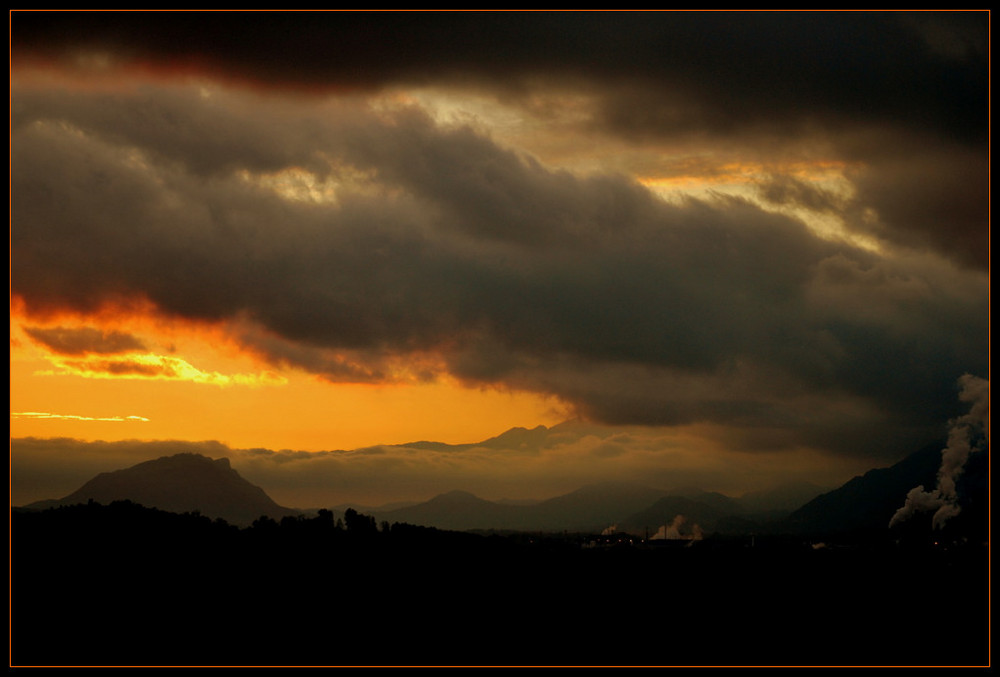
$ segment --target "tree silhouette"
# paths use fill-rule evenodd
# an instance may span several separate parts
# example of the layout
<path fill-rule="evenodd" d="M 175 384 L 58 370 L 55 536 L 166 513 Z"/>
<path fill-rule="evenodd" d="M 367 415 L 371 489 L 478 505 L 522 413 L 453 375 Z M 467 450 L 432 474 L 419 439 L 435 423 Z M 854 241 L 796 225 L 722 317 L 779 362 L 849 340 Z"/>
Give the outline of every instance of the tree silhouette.
<path fill-rule="evenodd" d="M 345 522 L 348 533 L 363 536 L 377 533 L 376 521 L 374 517 L 359 513 L 352 508 L 348 508 L 345 512 Z"/>

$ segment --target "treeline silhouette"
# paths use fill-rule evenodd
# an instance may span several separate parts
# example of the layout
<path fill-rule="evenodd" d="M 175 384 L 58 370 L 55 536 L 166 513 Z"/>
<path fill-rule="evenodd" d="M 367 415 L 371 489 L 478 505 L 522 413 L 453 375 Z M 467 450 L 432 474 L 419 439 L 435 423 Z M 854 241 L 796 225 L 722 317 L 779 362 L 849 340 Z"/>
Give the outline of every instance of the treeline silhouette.
<path fill-rule="evenodd" d="M 483 535 L 384 522 L 354 511 L 272 519 L 263 516 L 245 529 L 195 513 L 169 513 L 126 502 L 94 503 L 41 511 L 11 511 L 11 665 L 955 665 L 983 665 L 987 659 L 988 559 L 980 546 L 902 548 L 886 542 L 859 548 L 815 548 L 794 539 L 708 540 L 657 547 L 580 547 L 595 540 L 564 534 Z"/>

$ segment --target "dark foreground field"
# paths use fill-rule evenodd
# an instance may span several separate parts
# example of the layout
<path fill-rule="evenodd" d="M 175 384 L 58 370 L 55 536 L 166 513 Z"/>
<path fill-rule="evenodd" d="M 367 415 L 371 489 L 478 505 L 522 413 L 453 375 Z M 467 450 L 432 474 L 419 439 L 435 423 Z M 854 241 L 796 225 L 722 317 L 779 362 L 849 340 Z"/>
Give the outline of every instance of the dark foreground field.
<path fill-rule="evenodd" d="M 174 515 L 127 504 L 95 505 L 12 515 L 11 628 L 12 665 L 973 665 L 988 662 L 988 559 L 985 545 L 902 544 L 874 539 L 847 547 L 815 548 L 799 539 L 760 537 L 753 542 L 706 539 L 683 547 L 633 547 L 584 548 L 573 538 L 475 536 L 397 525 L 377 527 L 360 516 L 344 528 L 327 517 L 257 523 L 243 530 L 196 515 Z"/>

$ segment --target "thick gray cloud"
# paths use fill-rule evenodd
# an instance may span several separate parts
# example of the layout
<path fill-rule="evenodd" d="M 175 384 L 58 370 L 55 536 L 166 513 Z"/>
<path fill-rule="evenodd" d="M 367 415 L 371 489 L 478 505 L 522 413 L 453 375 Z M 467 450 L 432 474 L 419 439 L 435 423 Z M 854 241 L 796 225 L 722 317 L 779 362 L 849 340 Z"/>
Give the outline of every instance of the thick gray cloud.
<path fill-rule="evenodd" d="M 746 126 L 803 124 L 812 119 L 831 123 L 861 120 L 886 120 L 984 138 L 987 100 L 988 16 L 987 12 L 891 13 L 740 12 L 500 13 L 101 13 L 15 12 L 10 34 L 16 59 L 74 57 L 86 50 L 126 61 L 185 71 L 197 70 L 274 86 L 369 89 L 392 83 L 419 84 L 435 81 L 483 81 L 520 92 L 535 82 L 576 81 L 618 84 L 617 96 L 606 98 L 608 124 L 658 134 L 666 127 L 732 129 Z"/>
<path fill-rule="evenodd" d="M 860 230 L 874 230 L 878 235 L 907 246 L 938 250 L 963 265 L 989 270 L 989 152 L 985 145 L 944 144 L 937 140 L 916 138 L 900 143 L 897 152 L 885 152 L 874 158 L 865 152 L 865 164 L 852 173 L 851 180 L 856 189 L 855 206 L 859 209 L 869 207 L 877 212 L 879 219 L 877 227 L 860 226 Z"/>
<path fill-rule="evenodd" d="M 585 416 L 613 423 L 726 423 L 731 446 L 752 450 L 810 445 L 890 458 L 937 434 L 956 411 L 955 378 L 988 372 L 988 57 L 985 13 L 577 13 L 71 14 L 16 12 L 12 19 L 13 65 L 90 53 L 89 62 L 148 68 L 143 77 L 124 68 L 114 85 L 12 77 L 12 290 L 34 315 L 65 308 L 86 314 L 108 303 L 148 300 L 169 317 L 230 322 L 243 344 L 274 364 L 298 367 L 335 381 L 375 382 L 396 377 L 401 359 L 423 380 L 445 371 L 467 382 L 556 394 Z M 842 162 L 849 192 L 819 186 L 780 170 L 759 189 L 763 204 L 837 216 L 848 231 L 878 237 L 881 254 L 818 237 L 799 220 L 729 196 L 666 203 L 629 178 L 608 172 L 583 175 L 557 170 L 470 127 L 440 124 L 418 107 L 368 108 L 362 95 L 384 88 L 423 85 L 470 92 L 553 122 L 564 112 L 549 97 L 569 92 L 578 115 L 562 132 L 616 140 L 632 147 L 736 149 L 748 158 Z M 321 200 L 289 199 L 272 188 L 301 174 Z M 149 73 L 203 75 L 194 84 Z M 54 348 L 56 336 L 34 336 Z"/>
<path fill-rule="evenodd" d="M 388 378 L 392 359 L 434 354 L 448 372 L 470 383 L 495 384 L 558 395 L 586 415 L 608 422 L 674 424 L 708 421 L 743 427 L 747 449 L 781 429 L 782 444 L 836 445 L 844 451 L 892 456 L 920 437 L 933 435 L 954 411 L 954 381 L 962 372 L 986 373 L 988 354 L 988 291 L 985 276 L 920 251 L 885 257 L 817 237 L 800 222 L 735 198 L 668 204 L 621 175 L 580 176 L 548 168 L 468 128 L 438 125 L 419 110 L 373 111 L 356 102 L 301 108 L 238 93 L 193 94 L 182 88 L 149 86 L 130 92 L 16 90 L 12 147 L 12 288 L 35 311 L 64 308 L 87 312 L 108 301 L 145 298 L 173 317 L 240 322 L 245 343 L 273 362 L 298 366 L 333 380 L 370 381 Z M 284 199 L 254 177 L 302 169 L 333 186 L 335 198 L 322 203 Z M 775 203 L 808 201 L 813 210 L 837 207 L 836 200 L 777 179 L 766 194 Z M 861 194 L 877 184 L 861 177 Z"/>
<path fill-rule="evenodd" d="M 551 92 L 568 92 L 589 102 L 580 128 L 635 143 L 706 144 L 770 153 L 793 153 L 820 140 L 843 159 L 862 164 L 855 175 L 857 213 L 874 213 L 877 218 L 856 219 L 852 227 L 906 245 L 932 246 L 964 265 L 988 268 L 988 12 L 882 12 L 362 13 L 103 13 L 15 12 L 10 25 L 14 65 L 57 59 L 75 65 L 99 63 L 178 74 L 207 73 L 214 77 L 299 94 L 370 92 L 392 86 L 442 86 L 471 88 L 540 114 Z M 109 131 L 142 132 L 147 150 L 157 150 L 183 162 L 196 173 L 240 166 L 264 171 L 291 161 L 314 168 L 319 158 L 297 151 L 317 141 L 315 125 L 298 119 L 293 134 L 274 135 L 266 115 L 234 130 L 184 102 L 150 104 L 139 98 L 125 108 L 89 112 Z M 253 130 L 258 140 L 252 149 L 239 143 L 239 134 Z M 522 230 L 515 221 L 502 228 L 511 235 Z M 470 191 L 469 200 L 499 197 Z"/>
<path fill-rule="evenodd" d="M 11 22 L 14 64 L 61 57 L 72 63 L 106 62 L 179 73 L 206 72 L 217 77 L 299 92 L 366 92 L 393 85 L 418 86 L 444 83 L 492 92 L 502 100 L 530 105 L 554 90 L 582 93 L 590 100 L 589 128 L 641 144 L 653 141 L 723 140 L 733 146 L 775 149 L 812 142 L 818 132 L 841 153 L 861 160 L 869 168 L 858 178 L 860 206 L 877 210 L 880 221 L 854 224 L 898 242 L 932 244 L 968 266 L 987 267 L 988 195 L 983 169 L 988 161 L 988 12 L 746 13 L 737 12 L 507 13 L 100 13 L 16 12 Z M 127 127 L 141 120 L 149 136 L 159 136 L 172 150 L 187 151 L 186 161 L 203 170 L 229 163 L 230 128 L 217 126 L 210 137 L 189 136 L 176 111 L 135 107 L 114 122 Z M 259 123 L 260 141 L 248 163 L 273 163 L 287 156 L 287 147 L 272 142 L 265 123 Z M 931 142 L 937 150 L 913 152 Z"/>

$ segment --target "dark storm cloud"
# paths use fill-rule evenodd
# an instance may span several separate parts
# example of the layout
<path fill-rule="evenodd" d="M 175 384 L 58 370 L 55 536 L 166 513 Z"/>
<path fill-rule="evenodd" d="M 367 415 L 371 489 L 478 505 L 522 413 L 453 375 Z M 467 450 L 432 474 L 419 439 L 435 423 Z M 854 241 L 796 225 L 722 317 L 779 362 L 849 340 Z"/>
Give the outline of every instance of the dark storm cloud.
<path fill-rule="evenodd" d="M 178 72 L 201 72 L 258 85 L 322 91 L 370 91 L 390 85 L 472 87 L 510 102 L 532 105 L 552 91 L 571 91 L 588 98 L 587 128 L 641 144 L 653 141 L 723 141 L 733 147 L 782 152 L 820 140 L 840 156 L 865 165 L 856 173 L 858 213 L 873 210 L 875 219 L 857 219 L 851 227 L 905 245 L 933 246 L 964 265 L 988 268 L 988 12 L 377 12 L 263 13 L 233 12 L 103 13 L 14 12 L 11 25 L 12 61 L 16 65 L 42 58 L 63 58 L 78 64 L 81 56 Z M 175 111 L 137 107 L 110 123 L 131 127 L 141 121 L 148 136 L 160 138 L 165 153 L 182 153 L 193 168 L 205 171 L 230 165 L 231 131 L 222 126 L 203 138 L 188 137 Z M 264 123 L 258 123 L 261 139 L 247 165 L 262 168 L 287 161 L 288 147 L 273 143 Z M 308 128 L 301 129 L 300 142 L 309 138 Z"/>
<path fill-rule="evenodd" d="M 390 378 L 394 358 L 435 354 L 450 373 L 470 383 L 495 384 L 558 395 L 595 419 L 618 423 L 722 422 L 744 431 L 746 449 L 782 428 L 784 444 L 838 444 L 851 452 L 893 454 L 953 414 L 955 378 L 963 372 L 986 373 L 988 353 L 988 291 L 983 275 L 953 269 L 940 259 L 888 259 L 815 237 L 799 222 L 733 198 L 668 205 L 626 178 L 607 175 L 582 177 L 549 169 L 466 128 L 442 127 L 415 110 L 376 113 L 348 103 L 311 114 L 246 94 L 186 95 L 182 90 L 149 87 L 131 94 L 15 92 L 12 148 L 12 289 L 32 308 L 94 309 L 104 301 L 142 297 L 174 317 L 239 322 L 247 345 L 275 362 L 299 366 L 332 380 L 369 381 Z M 336 200 L 322 203 L 282 199 L 253 176 L 303 166 L 335 182 Z"/>
<path fill-rule="evenodd" d="M 607 119 L 623 127 L 661 132 L 664 124 L 710 125 L 722 128 L 819 116 L 836 120 L 901 119 L 918 126 L 942 126 L 957 134 L 982 138 L 985 132 L 988 22 L 987 13 L 647 12 L 595 13 L 573 12 L 331 12 L 15 13 L 12 18 L 11 36 L 15 57 L 74 55 L 82 50 L 103 51 L 137 62 L 155 62 L 167 67 L 198 68 L 265 83 L 368 88 L 394 83 L 423 84 L 444 78 L 489 80 L 518 88 L 536 78 L 574 78 L 625 85 L 625 91 L 660 91 L 638 108 L 619 98 L 609 101 Z"/>
<path fill-rule="evenodd" d="M 102 331 L 94 328 L 40 327 L 24 327 L 25 333 L 35 341 L 59 354 L 76 356 L 90 354 L 112 354 L 145 350 L 145 345 L 133 335 L 117 331 Z"/>
<path fill-rule="evenodd" d="M 915 249 L 933 249 L 949 257 L 957 263 L 983 270 L 989 270 L 989 154 L 986 147 L 972 147 L 925 138 L 896 138 L 894 144 L 886 141 L 886 131 L 841 143 L 845 158 L 852 162 L 846 173 L 854 191 L 851 196 L 838 195 L 787 175 L 777 175 L 760 184 L 760 197 L 777 205 L 795 206 L 819 213 L 840 214 L 851 231 L 875 236 L 884 242 Z"/>
<path fill-rule="evenodd" d="M 788 175 L 778 175 L 761 182 L 760 189 L 760 196 L 768 202 L 779 205 L 787 205 L 804 208 L 810 211 L 824 213 L 834 213 L 841 212 L 848 208 L 849 201 L 828 191 L 814 186 L 807 182 Z"/>
<path fill-rule="evenodd" d="M 16 128 L 39 119 L 59 120 L 71 117 L 75 126 L 106 139 L 118 146 L 136 146 L 159 164 L 178 164 L 185 171 L 198 176 L 209 176 L 241 169 L 266 172 L 278 170 L 293 164 L 312 170 L 326 169 L 316 153 L 316 136 L 320 134 L 315 120 L 293 113 L 293 107 L 270 106 L 271 115 L 243 116 L 236 127 L 221 103 L 207 99 L 196 89 L 177 88 L 170 90 L 141 86 L 125 92 L 103 91 L 94 92 L 74 91 L 70 97 L 62 87 L 28 92 L 12 101 L 12 121 Z M 276 133 L 278 110 L 284 115 L 280 122 L 291 126 Z"/>
<path fill-rule="evenodd" d="M 958 262 L 985 270 L 989 269 L 989 231 L 990 157 L 986 147 L 969 147 L 932 140 L 915 139 L 910 143 L 900 143 L 900 151 L 873 156 L 866 152 L 866 163 L 850 174 L 856 190 L 855 204 L 859 209 L 868 206 L 877 211 L 882 225 L 871 230 L 890 241 L 917 248 L 929 247 L 945 253 Z"/>

